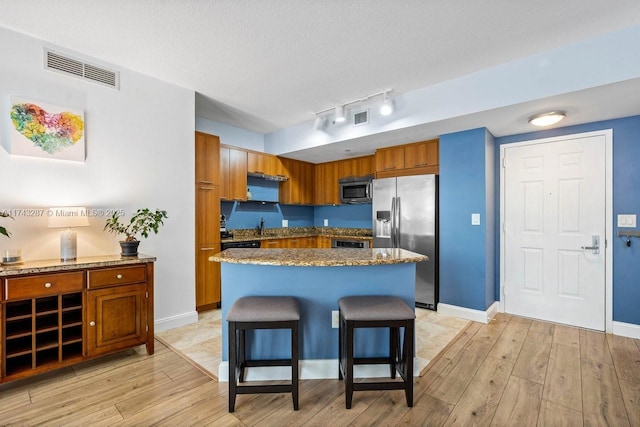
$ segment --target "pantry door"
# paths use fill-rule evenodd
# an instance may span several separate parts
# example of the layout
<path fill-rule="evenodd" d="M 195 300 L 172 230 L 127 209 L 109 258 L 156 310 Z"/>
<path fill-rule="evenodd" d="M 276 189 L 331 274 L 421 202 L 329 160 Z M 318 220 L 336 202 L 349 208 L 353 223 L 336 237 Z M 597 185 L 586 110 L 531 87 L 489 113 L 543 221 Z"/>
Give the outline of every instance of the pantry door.
<path fill-rule="evenodd" d="M 546 142 L 509 146 L 503 149 L 503 237 L 504 241 L 502 263 L 504 307 L 507 313 L 603 331 L 605 327 L 606 280 L 605 276 L 606 258 L 606 153 L 605 134 L 584 136 L 576 135 L 559 138 Z"/>

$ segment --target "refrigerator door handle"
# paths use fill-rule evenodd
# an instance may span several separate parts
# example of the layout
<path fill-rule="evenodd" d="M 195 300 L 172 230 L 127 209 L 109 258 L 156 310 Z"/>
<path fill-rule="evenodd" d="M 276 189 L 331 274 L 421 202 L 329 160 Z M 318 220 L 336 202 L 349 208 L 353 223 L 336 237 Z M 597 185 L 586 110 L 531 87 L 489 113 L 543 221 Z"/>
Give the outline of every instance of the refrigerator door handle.
<path fill-rule="evenodd" d="M 396 217 L 395 220 L 395 243 L 394 247 L 396 248 L 400 248 L 401 247 L 400 236 L 401 235 L 400 230 L 401 226 L 400 222 L 401 198 L 396 196 L 395 212 L 394 212 Z"/>
<path fill-rule="evenodd" d="M 391 203 L 391 248 L 396 247 L 395 238 L 396 238 L 395 227 L 395 220 L 396 198 L 392 196 Z"/>

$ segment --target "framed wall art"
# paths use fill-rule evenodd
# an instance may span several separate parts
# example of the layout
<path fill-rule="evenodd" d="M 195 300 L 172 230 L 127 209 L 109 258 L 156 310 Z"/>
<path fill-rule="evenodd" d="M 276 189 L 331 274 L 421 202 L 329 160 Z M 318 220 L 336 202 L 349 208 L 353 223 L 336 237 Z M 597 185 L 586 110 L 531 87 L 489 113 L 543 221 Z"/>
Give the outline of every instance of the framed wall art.
<path fill-rule="evenodd" d="M 11 97 L 9 112 L 11 125 L 9 131 L 10 154 L 15 155 L 84 162 L 85 158 L 84 123 L 84 111 L 16 97 Z"/>

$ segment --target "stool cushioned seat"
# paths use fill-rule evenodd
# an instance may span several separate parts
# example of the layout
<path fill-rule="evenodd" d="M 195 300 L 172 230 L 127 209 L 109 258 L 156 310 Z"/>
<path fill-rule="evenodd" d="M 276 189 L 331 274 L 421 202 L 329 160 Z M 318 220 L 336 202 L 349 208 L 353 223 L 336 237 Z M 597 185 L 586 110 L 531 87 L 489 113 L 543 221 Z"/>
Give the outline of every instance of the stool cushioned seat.
<path fill-rule="evenodd" d="M 415 319 L 415 313 L 399 298 L 391 296 L 355 296 L 353 297 L 344 297 L 339 300 L 339 306 L 345 319 L 348 320 L 364 321 L 385 320 L 402 320 Z"/>
<path fill-rule="evenodd" d="M 415 323 L 415 312 L 401 299 L 394 296 L 374 295 L 342 297 L 339 301 L 339 379 L 344 379 L 346 408 L 350 409 L 352 405 L 353 392 L 365 390 L 404 390 L 408 407 L 413 407 L 413 367 Z M 354 350 L 355 328 L 389 328 L 388 357 L 356 357 Z M 396 379 L 396 372 L 400 374 L 402 381 L 376 381 L 354 382 L 354 365 L 364 365 L 366 364 L 388 364 L 390 369 L 390 379 Z M 403 329 L 402 340 L 400 333 Z"/>
<path fill-rule="evenodd" d="M 282 321 L 291 321 L 300 319 L 300 310 L 299 305 L 296 299 L 291 297 L 255 296 L 256 297 L 244 297 L 237 300 L 228 311 L 227 316 L 227 321 L 240 322 L 259 322 Z"/>
<path fill-rule="evenodd" d="M 282 296 L 250 296 L 237 299 L 227 312 L 228 332 L 229 374 L 229 412 L 235 411 L 236 394 L 271 393 L 291 393 L 292 397 L 294 410 L 298 410 L 299 403 L 299 333 L 300 309 L 298 301 L 294 297 Z M 246 349 L 246 331 L 259 329 L 289 329 L 291 336 L 291 357 L 287 359 L 265 359 L 255 360 L 247 359 Z M 287 384 L 244 385 L 244 370 L 248 367 L 272 367 L 275 366 L 286 366 L 291 368 L 291 382 Z"/>

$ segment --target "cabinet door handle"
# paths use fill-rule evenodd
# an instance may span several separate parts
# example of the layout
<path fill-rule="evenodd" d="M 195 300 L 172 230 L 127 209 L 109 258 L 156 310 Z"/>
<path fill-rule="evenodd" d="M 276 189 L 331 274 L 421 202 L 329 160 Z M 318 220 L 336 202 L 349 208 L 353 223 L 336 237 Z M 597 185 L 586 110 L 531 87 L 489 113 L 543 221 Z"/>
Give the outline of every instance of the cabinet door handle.
<path fill-rule="evenodd" d="M 44 285 L 45 288 L 51 288 L 52 286 L 53 285 L 49 282 L 46 282 Z"/>
<path fill-rule="evenodd" d="M 96 325 L 95 321 L 92 321 L 88 324 L 93 327 Z"/>
<path fill-rule="evenodd" d="M 116 277 L 118 279 L 122 279 L 123 277 L 123 275 L 121 274 L 117 274 Z"/>
<path fill-rule="evenodd" d="M 201 251 L 208 251 L 216 249 L 212 247 L 207 247 L 205 248 L 200 248 Z"/>
<path fill-rule="evenodd" d="M 428 163 L 422 163 L 418 164 L 415 164 L 414 167 L 421 167 L 428 166 Z"/>
<path fill-rule="evenodd" d="M 203 184 L 207 184 L 212 185 L 215 183 L 211 181 L 202 180 L 198 181 Z"/>
<path fill-rule="evenodd" d="M 211 187 L 205 187 L 201 186 L 200 189 L 201 190 L 206 191 L 210 191 L 214 189 Z"/>

